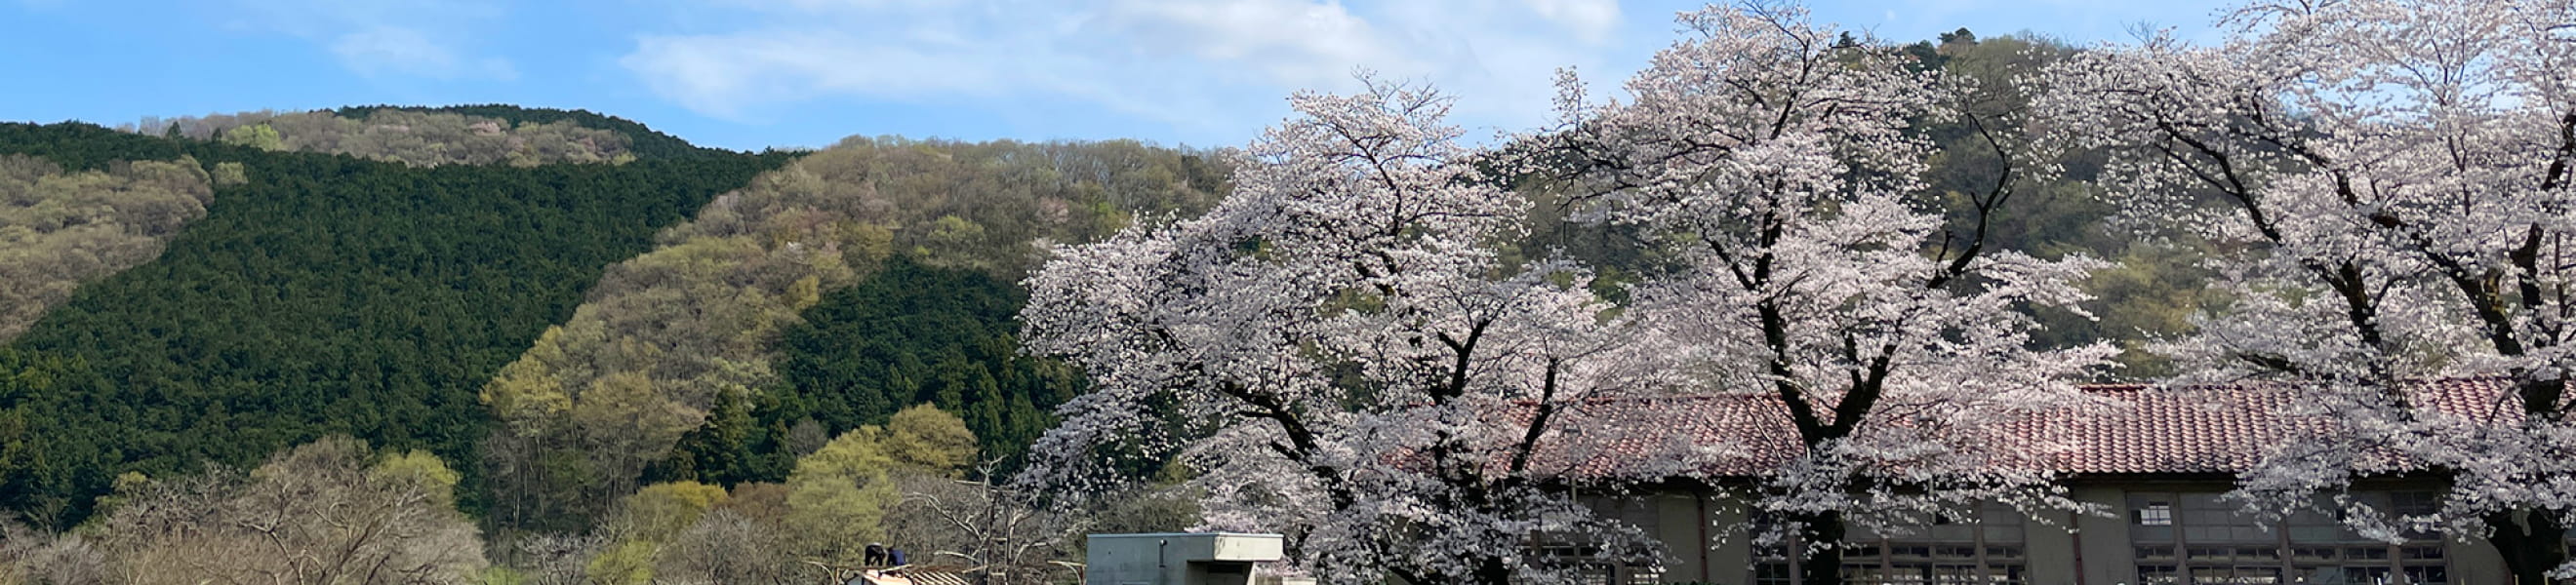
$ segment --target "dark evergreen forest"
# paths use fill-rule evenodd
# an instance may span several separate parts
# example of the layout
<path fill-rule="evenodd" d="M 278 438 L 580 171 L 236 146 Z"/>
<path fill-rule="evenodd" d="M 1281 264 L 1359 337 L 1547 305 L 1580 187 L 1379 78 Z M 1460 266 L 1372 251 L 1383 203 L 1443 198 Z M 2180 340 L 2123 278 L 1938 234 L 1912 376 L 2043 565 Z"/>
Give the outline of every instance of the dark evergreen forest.
<path fill-rule="evenodd" d="M 715 196 L 791 159 L 791 154 L 706 153 L 697 149 L 655 148 L 633 163 L 537 166 L 469 165 L 420 168 L 333 155 L 267 151 L 212 142 L 136 135 L 83 124 L 0 124 L 0 153 L 38 156 L 71 169 L 95 169 L 121 161 L 193 158 L 206 164 L 240 163 L 246 182 L 218 187 L 207 217 L 190 226 L 158 260 L 88 285 L 0 353 L 0 504 L 42 524 L 65 526 L 86 516 L 95 497 L 109 492 L 121 472 L 155 477 L 191 473 L 207 462 L 244 466 L 281 449 L 336 433 L 396 449 L 425 449 L 451 461 L 470 460 L 489 420 L 475 392 L 549 324 L 564 320 L 605 266 L 649 249 L 654 231 L 683 219 Z M 583 118 L 596 115 L 523 111 L 526 116 Z"/>

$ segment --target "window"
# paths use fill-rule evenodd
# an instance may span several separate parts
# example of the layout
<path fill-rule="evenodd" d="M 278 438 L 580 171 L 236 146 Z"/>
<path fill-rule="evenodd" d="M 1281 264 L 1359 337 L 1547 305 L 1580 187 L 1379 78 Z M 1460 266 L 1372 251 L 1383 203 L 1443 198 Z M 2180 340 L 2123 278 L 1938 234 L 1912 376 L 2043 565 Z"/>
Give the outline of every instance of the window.
<path fill-rule="evenodd" d="M 2410 566 L 2403 568 L 2408 582 L 2423 585 L 2449 584 L 2446 567 L 2435 565 L 2433 566 Z"/>
<path fill-rule="evenodd" d="M 1965 510 L 1941 514 L 1923 525 L 1888 531 L 1894 534 L 1846 546 L 1841 573 L 1846 582 L 1872 585 L 1891 584 L 1914 585 L 2026 585 L 2022 526 L 2026 518 L 2007 506 L 1984 506 L 1972 511 Z"/>
<path fill-rule="evenodd" d="M 2214 493 L 2131 493 L 2128 500 L 2138 585 L 2383 585 L 2393 583 L 2449 584 L 2446 546 L 2428 537 L 2393 546 L 2368 539 L 2347 529 L 2331 512 L 2309 511 L 2296 513 L 2272 526 L 2238 513 L 2230 503 Z M 2361 492 L 2352 494 L 2377 508 L 2405 514 L 2439 503 L 2432 493 Z"/>
<path fill-rule="evenodd" d="M 1629 566 L 1615 558 L 1605 558 L 1599 545 L 1579 541 L 1574 537 L 1541 534 L 1523 545 L 1535 565 L 1560 569 L 1570 569 L 1578 583 L 1586 585 L 1640 585 L 1660 582 L 1661 573 L 1648 567 Z"/>
<path fill-rule="evenodd" d="M 2392 505 L 2391 509 L 2395 514 L 2407 516 L 2420 516 L 2431 515 L 2439 510 L 2440 502 L 2439 494 L 2427 491 L 2399 491 L 2390 493 Z"/>
<path fill-rule="evenodd" d="M 2284 583 L 2282 569 L 2277 566 L 2263 567 L 2238 566 L 2232 567 L 2201 567 L 2195 566 L 2190 571 L 2192 585 L 2279 585 Z"/>
<path fill-rule="evenodd" d="M 2023 565 L 2016 563 L 1995 563 L 1990 558 L 1988 567 L 1989 571 L 1989 579 L 1988 583 L 2002 585 L 2022 585 L 2026 583 Z"/>
<path fill-rule="evenodd" d="M 1612 565 L 1604 563 L 1583 563 L 1577 567 L 1577 583 L 1604 585 L 1618 585 L 1614 578 L 1615 570 Z"/>
<path fill-rule="evenodd" d="M 1841 573 L 1846 583 L 1865 584 L 1889 583 L 1898 581 L 1892 574 L 1873 561 L 1867 564 L 1845 564 L 1842 568 Z"/>
<path fill-rule="evenodd" d="M 2142 526 L 2171 526 L 2173 522 L 2173 513 L 2171 503 L 2163 501 L 2150 501 L 2143 506 L 2132 511 L 2133 522 Z"/>
<path fill-rule="evenodd" d="M 1631 566 L 1624 569 L 1621 581 L 1627 585 L 1655 585 L 1663 582 L 1663 571 L 1660 567 L 1648 566 Z"/>
<path fill-rule="evenodd" d="M 1784 562 L 1765 562 L 1758 564 L 1755 568 L 1754 585 L 1793 585 L 1790 576 L 1789 565 Z"/>

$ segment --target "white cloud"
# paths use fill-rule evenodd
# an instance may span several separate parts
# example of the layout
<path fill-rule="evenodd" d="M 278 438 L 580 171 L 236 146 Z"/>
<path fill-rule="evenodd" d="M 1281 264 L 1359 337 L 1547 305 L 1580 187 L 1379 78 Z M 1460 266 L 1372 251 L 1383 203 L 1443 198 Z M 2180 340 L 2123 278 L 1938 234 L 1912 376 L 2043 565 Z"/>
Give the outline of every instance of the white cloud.
<path fill-rule="evenodd" d="M 1094 23 L 1101 27 L 1084 32 L 1125 39 L 1143 50 L 1181 52 L 1208 62 L 1238 64 L 1258 71 L 1275 83 L 1294 86 L 1329 85 L 1349 76 L 1351 67 L 1370 65 L 1399 70 L 1414 69 L 1403 49 L 1392 45 L 1368 22 L 1335 3 L 1315 3 L 1304 0 L 1236 0 L 1205 2 L 1158 0 L 1120 0 L 1103 7 Z"/>
<path fill-rule="evenodd" d="M 445 80 L 467 78 L 514 80 L 518 74 L 510 61 L 498 56 L 478 55 L 466 49 L 476 40 L 475 30 L 502 16 L 504 9 L 485 0 L 238 0 L 240 18 L 228 23 L 231 28 L 253 32 L 288 35 L 314 42 L 332 54 L 343 66 L 367 76 L 410 76 Z"/>
<path fill-rule="evenodd" d="M 380 26 L 342 34 L 330 42 L 329 49 L 347 67 L 369 76 L 393 74 L 444 79 L 464 77 L 483 77 L 506 80 L 516 78 L 515 69 L 505 60 L 497 58 L 470 59 L 459 55 L 455 50 L 416 29 L 390 26 Z"/>
<path fill-rule="evenodd" d="M 969 46 L 950 46 L 945 51 L 928 47 L 868 42 L 863 39 L 817 31 L 786 31 L 687 36 L 649 36 L 639 39 L 637 50 L 620 60 L 627 68 L 648 73 L 643 78 L 654 91 L 693 110 L 724 116 L 739 116 L 746 107 L 837 93 L 869 94 L 910 99 L 930 99 L 945 95 L 985 95 L 1005 88 L 989 66 L 991 56 Z"/>
<path fill-rule="evenodd" d="M 730 11 L 750 24 L 717 32 L 641 35 L 621 63 L 660 96 L 701 113 L 743 120 L 778 105 L 836 98 L 892 100 L 934 104 L 963 99 L 1074 101 L 1171 124 L 1185 136 L 1243 138 L 1285 111 L 1282 98 L 1295 89 L 1347 91 L 1356 85 L 1351 73 L 1364 68 L 1389 78 L 1434 83 L 1458 96 L 1460 124 L 1515 130 L 1547 120 L 1552 70 L 1569 65 L 1596 71 L 1622 20 L 1613 0 L 1398 0 L 1367 4 L 1320 0 L 698 0 L 702 9 Z"/>
<path fill-rule="evenodd" d="M 1620 22 L 1621 14 L 1616 0 L 1526 0 L 1533 11 L 1540 16 L 1560 23 L 1574 33 L 1590 40 L 1600 40 L 1613 33 Z"/>

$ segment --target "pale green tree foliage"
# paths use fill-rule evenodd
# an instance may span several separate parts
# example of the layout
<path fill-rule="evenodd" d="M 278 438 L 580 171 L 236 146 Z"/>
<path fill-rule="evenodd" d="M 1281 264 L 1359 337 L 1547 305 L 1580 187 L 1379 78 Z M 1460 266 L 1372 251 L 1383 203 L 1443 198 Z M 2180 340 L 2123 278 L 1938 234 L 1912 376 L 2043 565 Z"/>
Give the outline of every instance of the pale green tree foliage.
<path fill-rule="evenodd" d="M 624 498 L 620 511 L 593 534 L 604 539 L 604 545 L 583 567 L 591 582 L 640 584 L 658 581 L 656 565 L 679 536 L 700 522 L 702 518 L 730 498 L 724 488 L 692 481 L 650 484 Z"/>
<path fill-rule="evenodd" d="M 79 284 L 97 280 L 154 259 L 186 223 L 204 216 L 213 196 L 208 175 L 195 160 L 119 162 L 104 170 L 68 172 L 43 159 L 17 155 L 0 155 L 0 344 L 10 340 L 32 325 L 44 312 L 68 299 Z"/>
<path fill-rule="evenodd" d="M 450 113 L 383 109 L 368 113 L 363 119 L 341 117 L 329 111 L 285 113 L 266 111 L 152 120 L 126 129 L 151 134 L 174 131 L 179 135 L 265 149 L 342 154 L 418 166 L 503 163 L 520 166 L 556 163 L 621 163 L 633 160 L 630 137 L 613 131 L 582 127 L 570 121 L 513 124 L 500 119 Z"/>
<path fill-rule="evenodd" d="M 614 545 L 594 557 L 585 567 L 589 583 L 612 585 L 645 585 L 654 581 L 653 566 L 655 551 L 654 542 L 629 541 Z"/>
<path fill-rule="evenodd" d="M 912 471 L 941 476 L 952 476 L 975 461 L 978 450 L 977 438 L 958 417 L 928 404 L 920 404 L 900 410 L 888 421 L 883 447 L 889 457 Z"/>
<path fill-rule="evenodd" d="M 820 450 L 799 460 L 788 481 L 789 528 L 800 538 L 800 548 L 818 557 L 844 562 L 857 561 L 866 543 L 884 539 L 883 520 L 887 509 L 901 500 L 892 472 L 897 462 L 884 451 L 882 428 L 870 426 L 844 433 Z"/>
<path fill-rule="evenodd" d="M 650 484 L 627 498 L 624 507 L 626 529 L 632 539 L 655 542 L 666 542 L 698 521 L 702 516 L 725 502 L 729 496 L 723 487 L 691 481 Z"/>
<path fill-rule="evenodd" d="M 228 144 L 251 147 L 269 151 L 284 150 L 286 146 L 278 130 L 268 124 L 263 123 L 229 128 L 222 133 L 222 141 Z"/>
<path fill-rule="evenodd" d="M 239 162 L 228 162 L 218 162 L 213 168 L 212 179 L 214 184 L 220 186 L 237 185 L 247 183 L 248 179 L 245 167 Z"/>
<path fill-rule="evenodd" d="M 750 396 L 777 379 L 771 368 L 778 333 L 829 292 L 851 286 L 898 252 L 928 254 L 923 261 L 987 269 L 1013 280 L 1042 253 L 1038 242 L 1089 240 L 1123 227 L 1136 212 L 1157 216 L 1201 208 L 1221 181 L 1222 170 L 1184 153 L 1127 142 L 1089 144 L 961 143 L 855 138 L 807 156 L 711 202 L 690 222 L 663 231 L 658 249 L 611 267 L 568 322 L 549 328 L 520 359 L 502 369 L 481 393 L 503 424 L 485 450 L 498 496 L 494 513 L 507 525 L 527 527 L 560 518 L 563 528 L 583 526 L 631 488 L 649 463 L 661 459 L 684 433 L 702 424 L 720 395 Z"/>

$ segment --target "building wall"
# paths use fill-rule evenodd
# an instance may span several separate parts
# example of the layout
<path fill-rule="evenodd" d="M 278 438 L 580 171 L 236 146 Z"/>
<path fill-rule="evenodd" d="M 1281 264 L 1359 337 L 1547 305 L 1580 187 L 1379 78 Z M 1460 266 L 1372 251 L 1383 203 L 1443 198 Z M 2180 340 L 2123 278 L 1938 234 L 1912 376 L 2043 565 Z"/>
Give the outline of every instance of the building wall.
<path fill-rule="evenodd" d="M 2407 575 L 2438 578 L 2451 585 L 2507 585 L 2496 552 L 2484 543 L 2446 541 L 2429 534 L 2396 546 L 2360 537 L 2322 514 L 2302 514 L 2270 527 L 2235 512 L 2235 505 L 2218 497 L 2232 486 L 2223 481 L 2154 481 L 2095 482 L 2070 486 L 2071 497 L 2101 507 L 2101 514 L 2046 512 L 2028 517 L 2004 508 L 1946 518 L 1942 523 L 1876 537 L 1855 529 L 1856 545 L 1845 564 L 1893 583 L 1967 582 L 1982 575 L 1981 583 L 2047 585 L 2239 585 L 2310 582 L 2339 575 L 2358 583 Z M 1747 525 L 1740 508 L 1699 492 L 1673 491 L 1639 495 L 1598 506 L 1605 512 L 1630 521 L 1665 543 L 1670 557 L 1660 573 L 1624 568 L 1600 577 L 1615 584 L 1692 583 L 1767 585 L 1786 582 L 1779 551 L 1772 552 L 1769 570 L 1741 531 Z M 2405 510 L 2434 485 L 2394 483 L 2362 486 L 2355 494 L 2378 508 Z M 1936 575 L 1929 581 L 1911 580 L 1925 573 Z"/>

